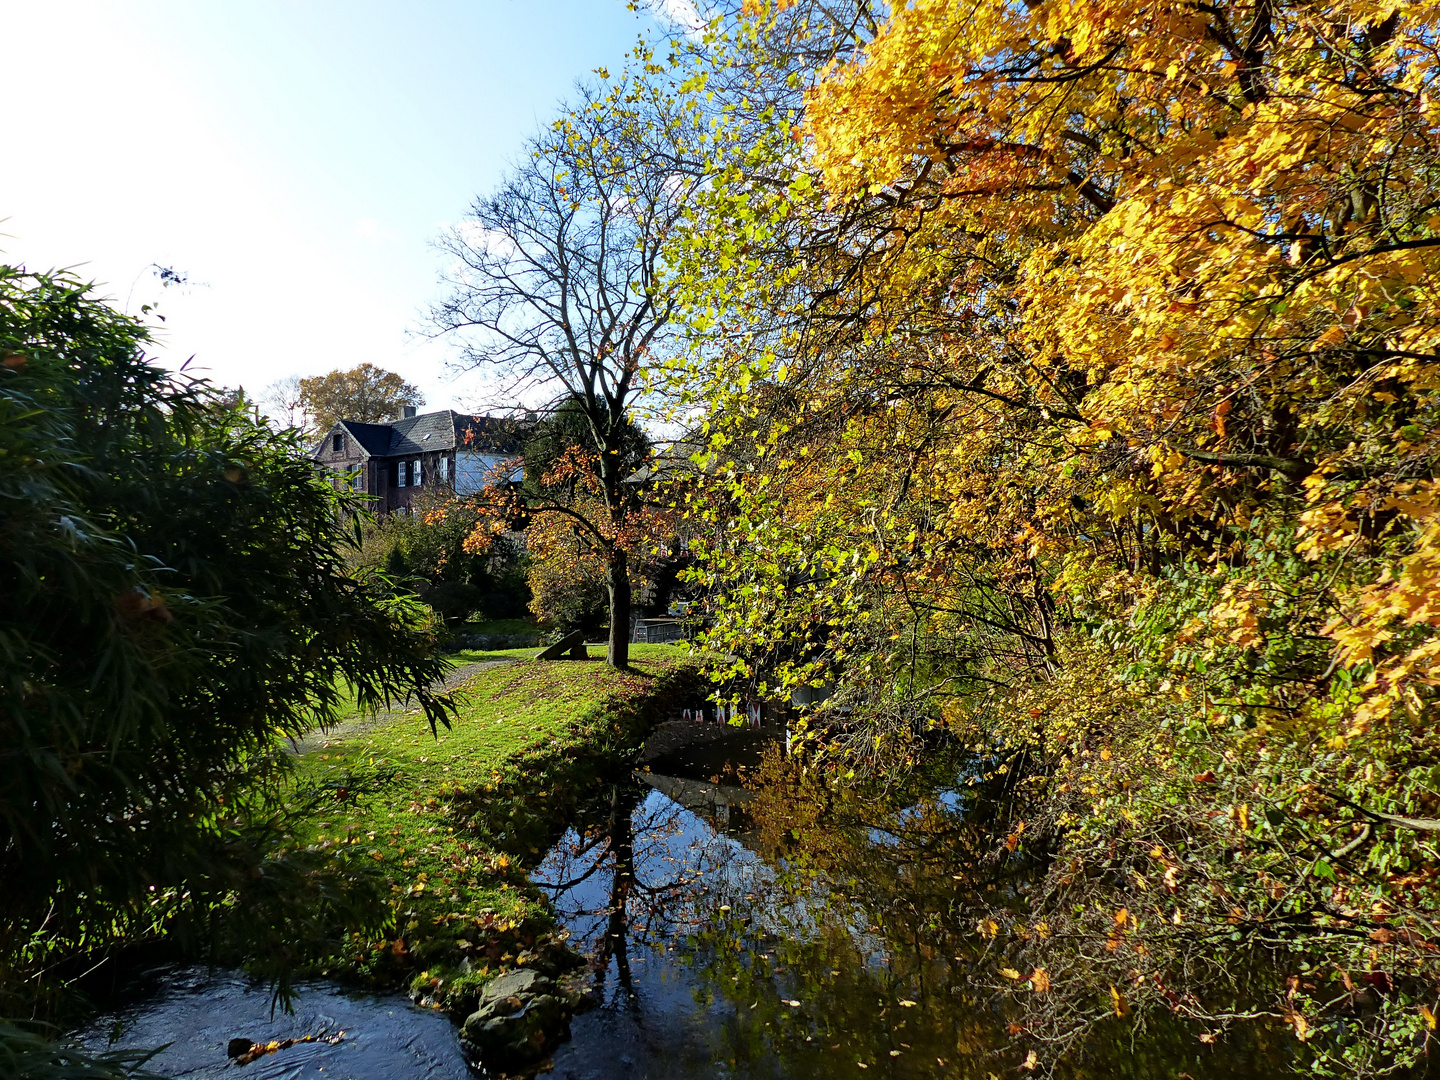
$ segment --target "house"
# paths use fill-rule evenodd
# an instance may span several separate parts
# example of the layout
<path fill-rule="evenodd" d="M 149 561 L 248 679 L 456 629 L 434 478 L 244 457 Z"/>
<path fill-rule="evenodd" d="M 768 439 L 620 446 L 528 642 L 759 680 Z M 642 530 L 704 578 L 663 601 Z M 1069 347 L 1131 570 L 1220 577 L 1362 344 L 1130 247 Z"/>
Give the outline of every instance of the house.
<path fill-rule="evenodd" d="M 531 429 L 531 422 L 508 418 L 464 414 L 447 410 L 417 415 L 414 407 L 406 406 L 398 418 L 383 423 L 337 422 L 312 450 L 312 458 L 332 476 L 332 484 L 372 495 L 376 513 L 407 512 L 422 493 L 439 489 L 463 495 L 476 493 L 496 480 L 496 467 L 519 456 Z"/>

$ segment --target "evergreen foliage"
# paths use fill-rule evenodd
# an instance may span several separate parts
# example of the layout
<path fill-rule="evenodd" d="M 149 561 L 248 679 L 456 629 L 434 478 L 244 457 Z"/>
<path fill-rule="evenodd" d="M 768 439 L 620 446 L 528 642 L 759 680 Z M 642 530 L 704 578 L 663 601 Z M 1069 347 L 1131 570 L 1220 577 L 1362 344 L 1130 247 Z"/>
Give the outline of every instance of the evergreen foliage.
<path fill-rule="evenodd" d="M 145 360 L 145 327 L 100 302 L 70 278 L 0 267 L 0 558 L 0 751 L 0 993 L 18 1006 L 22 978 L 137 937 L 184 926 L 197 931 L 224 913 L 254 943 L 260 969 L 282 978 L 323 924 L 365 918 L 363 877 L 303 851 L 288 859 L 266 859 L 288 811 L 273 798 L 290 759 L 284 743 L 333 717 L 347 685 L 363 708 L 413 696 L 432 726 L 445 722 L 447 702 L 427 688 L 444 672 L 422 610 L 380 578 L 350 574 L 343 559 L 360 504 L 326 486 L 293 436 L 274 434 L 206 388 Z"/>

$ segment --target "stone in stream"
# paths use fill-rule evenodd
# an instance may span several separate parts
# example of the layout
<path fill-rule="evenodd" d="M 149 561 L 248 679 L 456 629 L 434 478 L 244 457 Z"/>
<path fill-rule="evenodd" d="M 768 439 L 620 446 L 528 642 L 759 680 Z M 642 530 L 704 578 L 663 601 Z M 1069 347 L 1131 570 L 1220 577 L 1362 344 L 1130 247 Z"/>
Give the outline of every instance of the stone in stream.
<path fill-rule="evenodd" d="M 503 1073 L 540 1061 L 551 1047 L 568 1035 L 568 1020 L 578 1002 L 549 976 L 533 969 L 521 968 L 500 975 L 482 989 L 476 1010 L 465 1020 L 461 1033 L 462 1041 L 489 1073 Z"/>

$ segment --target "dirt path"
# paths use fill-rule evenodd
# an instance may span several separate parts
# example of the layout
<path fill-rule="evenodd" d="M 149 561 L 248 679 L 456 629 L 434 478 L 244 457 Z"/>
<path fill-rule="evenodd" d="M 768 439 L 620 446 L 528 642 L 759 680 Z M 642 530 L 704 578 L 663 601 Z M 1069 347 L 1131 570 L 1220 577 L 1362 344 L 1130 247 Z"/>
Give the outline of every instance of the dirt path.
<path fill-rule="evenodd" d="M 297 756 L 344 741 L 402 716 L 420 716 L 418 707 L 401 707 L 344 721 L 325 731 L 317 730 L 292 745 Z M 483 670 L 506 665 L 515 661 L 507 659 L 458 664 L 442 681 L 443 690 L 452 691 Z"/>

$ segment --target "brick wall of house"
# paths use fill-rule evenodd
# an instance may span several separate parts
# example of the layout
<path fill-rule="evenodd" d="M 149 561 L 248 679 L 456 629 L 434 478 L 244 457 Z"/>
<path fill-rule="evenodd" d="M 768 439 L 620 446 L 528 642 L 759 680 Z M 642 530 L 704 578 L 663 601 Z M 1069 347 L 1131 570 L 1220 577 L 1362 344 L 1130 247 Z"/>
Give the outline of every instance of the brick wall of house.
<path fill-rule="evenodd" d="M 314 457 L 323 469 L 333 473 L 332 480 L 337 480 L 350 475 L 350 470 L 361 468 L 362 491 L 373 492 L 370 470 L 362 468 L 366 462 L 364 452 L 354 438 L 337 425 L 333 430 L 326 435 Z M 336 448 L 337 436 L 341 446 Z"/>
<path fill-rule="evenodd" d="M 453 490 L 453 482 L 440 480 L 440 476 L 454 477 L 454 451 L 440 451 L 407 455 L 377 463 L 383 476 L 383 485 L 381 506 L 387 512 L 402 508 L 412 508 L 419 496 L 435 491 L 438 486 L 448 492 Z M 415 463 L 414 482 L 401 487 L 399 473 L 408 462 Z M 442 475 L 442 460 L 447 464 Z"/>

